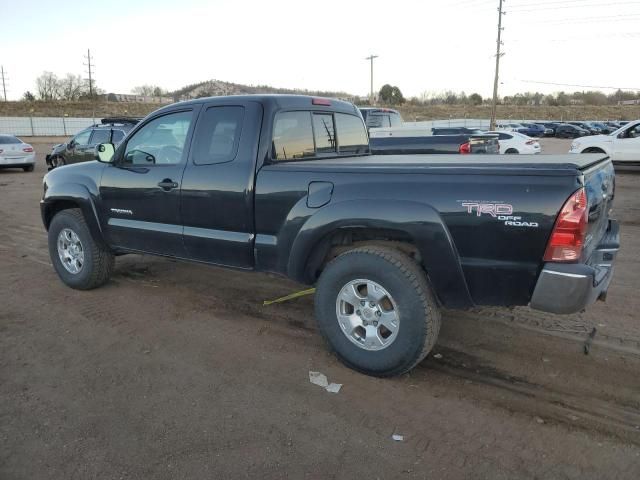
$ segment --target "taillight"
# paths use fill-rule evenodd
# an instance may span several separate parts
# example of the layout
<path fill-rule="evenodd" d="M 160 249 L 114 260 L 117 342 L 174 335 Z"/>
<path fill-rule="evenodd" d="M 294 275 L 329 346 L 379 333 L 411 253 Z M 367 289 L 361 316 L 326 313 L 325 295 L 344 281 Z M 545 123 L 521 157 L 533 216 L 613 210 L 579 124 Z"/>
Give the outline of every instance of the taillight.
<path fill-rule="evenodd" d="M 22 149 L 24 150 L 23 151 L 27 153 L 30 153 L 34 151 L 35 150 L 31 147 L 26 147 Z"/>
<path fill-rule="evenodd" d="M 533 144 L 538 143 L 534 140 L 530 140 L 525 143 L 528 145 L 535 145 Z"/>
<path fill-rule="evenodd" d="M 588 218 L 587 196 L 583 187 L 570 197 L 565 203 L 557 218 L 545 252 L 544 261 L 561 262 L 574 262 L 579 260 L 581 255 L 587 230 Z"/>
<path fill-rule="evenodd" d="M 459 147 L 459 153 L 462 154 L 470 154 L 471 152 L 471 143 L 469 142 L 468 142 L 461 144 Z"/>

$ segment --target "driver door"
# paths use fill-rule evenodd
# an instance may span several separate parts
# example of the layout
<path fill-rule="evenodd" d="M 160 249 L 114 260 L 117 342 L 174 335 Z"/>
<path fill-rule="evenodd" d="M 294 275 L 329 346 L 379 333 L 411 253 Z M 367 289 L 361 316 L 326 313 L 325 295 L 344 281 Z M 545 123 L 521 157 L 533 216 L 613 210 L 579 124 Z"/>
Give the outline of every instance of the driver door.
<path fill-rule="evenodd" d="M 616 138 L 614 144 L 614 154 L 612 159 L 613 161 L 636 162 L 640 162 L 640 123 L 632 126 L 622 133 L 623 138 Z"/>
<path fill-rule="evenodd" d="M 105 167 L 100 186 L 102 226 L 110 245 L 124 249 L 184 258 L 183 227 L 180 212 L 180 195 L 182 179 L 198 106 L 188 109 L 170 112 L 151 118 L 135 130 L 118 148 L 114 156 L 114 162 Z"/>

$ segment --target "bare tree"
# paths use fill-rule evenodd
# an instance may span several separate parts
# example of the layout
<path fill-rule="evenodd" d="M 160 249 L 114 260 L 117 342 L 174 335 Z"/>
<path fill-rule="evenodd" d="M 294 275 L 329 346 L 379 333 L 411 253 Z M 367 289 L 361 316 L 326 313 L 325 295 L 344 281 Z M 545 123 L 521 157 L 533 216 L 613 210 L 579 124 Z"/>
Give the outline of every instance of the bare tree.
<path fill-rule="evenodd" d="M 157 96 L 161 96 L 167 93 L 165 90 L 158 86 L 152 85 L 142 85 L 133 88 L 132 93 L 143 96 L 150 96 L 148 97 Z"/>
<path fill-rule="evenodd" d="M 60 83 L 57 77 L 54 73 L 44 71 L 36 80 L 36 86 L 38 98 L 42 100 L 55 100 L 60 98 Z"/>
<path fill-rule="evenodd" d="M 79 99 L 82 95 L 86 93 L 85 83 L 80 75 L 75 75 L 68 73 L 64 79 L 59 80 L 59 85 L 60 95 L 62 99 L 71 101 Z"/>

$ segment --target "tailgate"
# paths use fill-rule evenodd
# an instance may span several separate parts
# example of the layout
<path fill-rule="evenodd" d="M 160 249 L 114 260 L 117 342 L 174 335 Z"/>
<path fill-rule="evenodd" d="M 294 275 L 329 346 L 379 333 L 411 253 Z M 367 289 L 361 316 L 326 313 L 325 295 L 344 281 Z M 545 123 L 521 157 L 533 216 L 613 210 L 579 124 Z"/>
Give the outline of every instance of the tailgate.
<path fill-rule="evenodd" d="M 600 162 L 584 171 L 584 182 L 588 203 L 588 226 L 584 252 L 585 258 L 589 258 L 594 249 L 600 244 L 606 234 L 609 223 L 609 214 L 613 205 L 615 186 L 615 175 L 613 166 L 611 161 L 608 160 L 604 162 Z"/>

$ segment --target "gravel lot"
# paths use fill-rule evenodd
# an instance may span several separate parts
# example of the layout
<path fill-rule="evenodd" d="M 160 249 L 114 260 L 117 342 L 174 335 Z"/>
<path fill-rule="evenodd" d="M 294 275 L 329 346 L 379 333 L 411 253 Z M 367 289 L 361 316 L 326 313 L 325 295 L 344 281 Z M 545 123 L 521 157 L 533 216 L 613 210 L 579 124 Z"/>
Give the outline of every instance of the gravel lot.
<path fill-rule="evenodd" d="M 38 207 L 46 153 L 54 139 L 34 141 L 39 163 L 34 173 L 0 170 L 0 479 L 143 478 L 164 479 L 209 478 L 447 478 L 531 478 L 640 479 L 640 233 L 640 172 L 618 171 L 615 215 L 621 220 L 623 245 L 606 305 L 601 303 L 582 314 L 562 317 L 534 312 L 526 308 L 445 312 L 440 340 L 432 355 L 410 374 L 390 380 L 369 378 L 344 368 L 326 349 L 314 326 L 311 297 L 263 308 L 262 302 L 294 291 L 301 286 L 268 275 L 243 273 L 158 258 L 133 255 L 119 258 L 112 282 L 100 289 L 82 293 L 63 286 L 50 265 Z M 336 395 L 308 383 L 308 370 L 321 371 L 344 388 Z M 569 141 L 542 140 L 545 153 L 566 153 Z M 594 327 L 597 333 L 589 356 L 583 353 L 584 342 Z M 392 441 L 392 434 L 404 435 L 403 441 Z"/>

